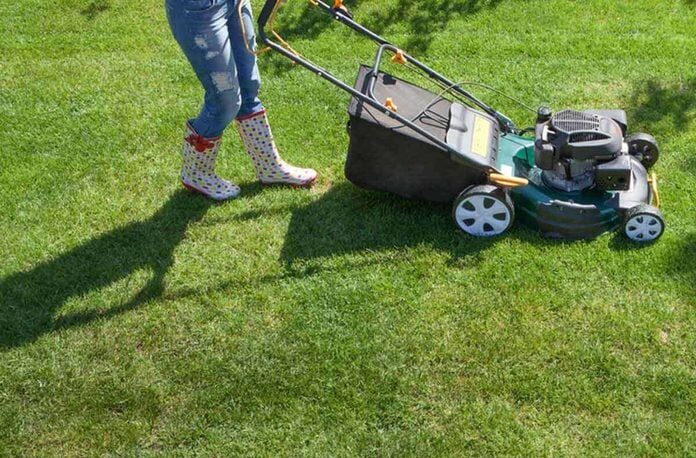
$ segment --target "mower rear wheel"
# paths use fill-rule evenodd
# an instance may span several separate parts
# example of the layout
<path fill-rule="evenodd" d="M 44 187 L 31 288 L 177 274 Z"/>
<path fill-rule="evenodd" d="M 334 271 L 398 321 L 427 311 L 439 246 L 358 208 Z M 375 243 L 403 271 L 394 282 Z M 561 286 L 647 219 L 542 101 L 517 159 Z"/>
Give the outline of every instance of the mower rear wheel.
<path fill-rule="evenodd" d="M 629 154 L 639 160 L 646 170 L 650 169 L 659 159 L 659 148 L 654 137 L 645 133 L 637 133 L 628 136 L 625 140 L 629 148 Z"/>
<path fill-rule="evenodd" d="M 467 234 L 478 237 L 489 237 L 501 235 L 511 227 L 514 220 L 514 207 L 511 199 L 507 192 L 495 186 L 489 185 L 477 185 L 469 188 L 460 194 L 453 204 L 453 217 L 458 227 Z"/>
<path fill-rule="evenodd" d="M 637 243 L 648 243 L 653 242 L 660 238 L 663 234 L 665 229 L 665 222 L 662 214 L 658 208 L 647 204 L 642 204 L 629 209 L 626 214 L 623 229 L 624 235 L 630 240 Z"/>

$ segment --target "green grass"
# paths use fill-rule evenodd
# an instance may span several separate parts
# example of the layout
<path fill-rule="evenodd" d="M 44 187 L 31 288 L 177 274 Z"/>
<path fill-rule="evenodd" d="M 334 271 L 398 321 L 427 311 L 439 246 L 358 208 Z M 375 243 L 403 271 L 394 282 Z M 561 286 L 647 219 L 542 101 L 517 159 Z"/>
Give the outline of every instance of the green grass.
<path fill-rule="evenodd" d="M 347 96 L 307 72 L 269 54 L 262 59 L 263 92 L 281 148 L 288 160 L 317 167 L 323 177 L 312 191 L 260 187 L 233 131 L 226 137 L 220 170 L 240 183 L 245 195 L 235 202 L 217 206 L 179 190 L 177 179 L 182 122 L 197 111 L 202 91 L 167 28 L 161 0 L 21 0 L 0 3 L 0 228 L 0 456 L 182 455 L 341 456 L 694 456 L 696 452 L 696 194 L 696 5 L 691 1 L 529 0 L 379 0 L 356 2 L 355 15 L 455 79 L 488 82 L 534 105 L 549 103 L 555 108 L 626 107 L 633 130 L 654 133 L 664 150 L 658 167 L 668 231 L 659 243 L 638 250 L 611 233 L 592 242 L 566 243 L 544 240 L 521 226 L 498 240 L 474 240 L 455 231 L 447 207 L 418 203 L 356 189 L 343 178 Z M 293 1 L 282 24 L 296 47 L 352 82 L 358 63 L 370 61 L 375 48 Z M 503 98 L 477 91 L 522 125 L 532 121 L 527 112 Z"/>

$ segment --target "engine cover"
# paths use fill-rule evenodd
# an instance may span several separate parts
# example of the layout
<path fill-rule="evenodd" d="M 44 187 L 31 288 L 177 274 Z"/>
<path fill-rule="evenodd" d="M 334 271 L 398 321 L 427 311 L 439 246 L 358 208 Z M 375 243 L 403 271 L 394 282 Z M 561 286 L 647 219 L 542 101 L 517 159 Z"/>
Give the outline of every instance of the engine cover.
<path fill-rule="evenodd" d="M 560 152 L 560 157 L 577 160 L 610 160 L 621 152 L 623 133 L 621 126 L 613 119 L 589 112 L 583 112 L 572 110 L 563 110 L 551 118 L 550 129 L 551 143 L 558 147 Z"/>
<path fill-rule="evenodd" d="M 563 110 L 554 115 L 548 109 L 542 108 L 539 112 L 536 129 L 535 156 L 535 165 L 542 170 L 545 181 L 550 186 L 566 192 L 578 191 L 594 187 L 603 190 L 613 191 L 626 190 L 630 182 L 631 162 L 623 148 L 626 125 L 625 113 L 620 110 L 602 111 L 589 111 Z"/>

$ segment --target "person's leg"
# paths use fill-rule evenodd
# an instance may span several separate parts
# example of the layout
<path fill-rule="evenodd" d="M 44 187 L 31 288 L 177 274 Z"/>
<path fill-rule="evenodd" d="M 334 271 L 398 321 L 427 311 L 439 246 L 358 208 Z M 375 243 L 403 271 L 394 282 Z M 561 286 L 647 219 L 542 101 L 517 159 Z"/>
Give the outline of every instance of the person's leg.
<path fill-rule="evenodd" d="M 187 123 L 183 152 L 182 183 L 188 188 L 202 193 L 217 200 L 223 200 L 235 197 L 239 194 L 239 188 L 231 182 L 222 179 L 215 174 L 215 164 L 220 145 L 220 137 L 225 129 L 236 116 L 241 105 L 241 95 L 227 27 L 228 0 L 166 0 L 167 14 L 172 33 L 191 64 L 205 90 L 205 94 L 203 106 L 198 116 Z"/>
<path fill-rule="evenodd" d="M 282 160 L 275 144 L 265 110 L 258 96 L 260 85 L 260 77 L 256 57 L 250 50 L 256 50 L 254 28 L 250 0 L 236 0 L 236 4 L 228 22 L 229 32 L 240 88 L 242 103 L 237 119 L 238 130 L 248 152 L 254 163 L 259 178 L 263 184 L 288 184 L 298 186 L 309 186 L 318 178 L 315 170 L 293 167 Z M 239 13 L 241 8 L 241 18 Z"/>
<path fill-rule="evenodd" d="M 234 7 L 234 0 L 167 0 L 167 8 L 169 23 L 174 36 L 190 63 L 205 90 L 205 97 L 202 109 L 197 117 L 191 120 L 191 124 L 197 132 L 207 138 L 220 136 L 224 130 L 237 115 L 241 104 L 241 93 L 227 25 L 229 13 Z"/>
<path fill-rule="evenodd" d="M 241 97 L 241 105 L 238 116 L 243 117 L 256 113 L 264 109 L 259 96 L 261 81 L 256 55 L 249 51 L 256 51 L 256 38 L 250 0 L 234 0 L 230 2 L 230 8 L 234 3 L 234 11 L 229 12 L 228 28 L 231 41 L 231 45 L 239 81 Z M 241 23 L 239 13 L 239 6 L 241 2 Z"/>

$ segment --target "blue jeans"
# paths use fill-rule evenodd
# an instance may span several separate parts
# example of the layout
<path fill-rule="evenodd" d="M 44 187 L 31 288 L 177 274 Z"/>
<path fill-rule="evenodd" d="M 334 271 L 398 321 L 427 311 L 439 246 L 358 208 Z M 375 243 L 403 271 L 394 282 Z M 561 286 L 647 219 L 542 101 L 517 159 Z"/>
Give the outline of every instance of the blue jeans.
<path fill-rule="evenodd" d="M 189 121 L 198 134 L 208 138 L 220 136 L 226 127 L 237 117 L 242 117 L 262 110 L 263 106 L 258 97 L 260 78 L 255 55 L 249 52 L 245 40 L 255 51 L 255 35 L 250 0 L 166 0 L 167 17 L 174 37 L 190 62 L 205 90 L 204 104 L 197 118 Z M 245 27 L 241 28 L 237 2 L 242 2 L 242 18 Z"/>

